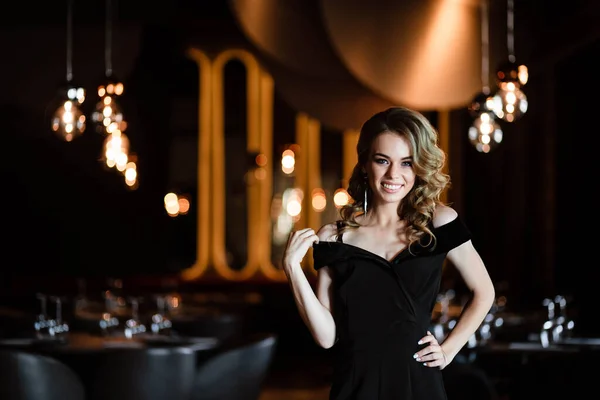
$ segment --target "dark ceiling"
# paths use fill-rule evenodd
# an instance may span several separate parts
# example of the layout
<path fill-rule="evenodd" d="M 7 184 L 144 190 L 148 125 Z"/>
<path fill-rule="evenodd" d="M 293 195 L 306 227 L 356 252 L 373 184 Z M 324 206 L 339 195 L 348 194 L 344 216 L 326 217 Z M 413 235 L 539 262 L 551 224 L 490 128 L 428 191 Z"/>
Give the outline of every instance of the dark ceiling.
<path fill-rule="evenodd" d="M 559 57 L 563 52 L 575 49 L 600 37 L 600 1 L 592 0 L 571 0 L 567 2 L 540 0 L 515 0 L 515 10 L 516 52 L 520 59 L 544 62 L 545 57 Z M 122 24 L 162 24 L 185 31 L 216 32 L 215 27 L 225 31 L 235 26 L 227 0 L 179 0 L 153 3 L 136 0 L 121 1 L 113 0 L 73 1 L 73 11 L 76 25 L 103 24 L 105 20 L 105 6 L 110 3 L 116 14 L 116 22 Z M 10 19 L 5 17 L 0 24 L 3 28 L 46 25 L 63 25 L 66 20 L 68 1 L 37 2 L 34 6 L 27 2 L 14 2 L 11 6 L 12 10 Z M 490 0 L 491 24 L 504 25 L 506 0 Z M 377 7 L 377 1 L 372 1 L 373 7 Z"/>

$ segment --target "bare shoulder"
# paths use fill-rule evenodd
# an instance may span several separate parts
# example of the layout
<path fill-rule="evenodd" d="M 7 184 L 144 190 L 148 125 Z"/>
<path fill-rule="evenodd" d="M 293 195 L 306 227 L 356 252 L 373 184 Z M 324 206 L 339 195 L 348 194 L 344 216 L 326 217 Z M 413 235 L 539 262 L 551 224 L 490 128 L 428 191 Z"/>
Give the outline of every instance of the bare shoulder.
<path fill-rule="evenodd" d="M 318 230 L 317 235 L 318 236 L 320 241 L 335 241 L 335 238 L 337 234 L 337 225 L 334 223 L 330 223 L 325 225 L 324 225 Z"/>
<path fill-rule="evenodd" d="M 444 205 L 438 205 L 434 211 L 433 220 L 433 224 L 436 228 L 451 222 L 457 218 L 458 214 L 452 207 Z"/>

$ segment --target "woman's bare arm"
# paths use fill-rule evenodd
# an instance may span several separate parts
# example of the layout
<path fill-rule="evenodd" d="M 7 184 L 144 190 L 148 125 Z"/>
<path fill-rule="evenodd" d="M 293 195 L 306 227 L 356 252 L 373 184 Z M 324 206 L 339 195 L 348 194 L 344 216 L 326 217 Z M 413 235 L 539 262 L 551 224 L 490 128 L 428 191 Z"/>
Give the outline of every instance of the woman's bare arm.
<path fill-rule="evenodd" d="M 299 230 L 291 234 L 283 257 L 283 267 L 293 294 L 295 302 L 301 317 L 318 345 L 324 348 L 331 348 L 335 342 L 336 332 L 335 323 L 332 314 L 332 300 L 331 294 L 332 280 L 330 271 L 328 267 L 324 267 L 319 270 L 316 288 L 316 295 L 301 267 L 301 262 L 313 243 L 317 243 L 321 240 L 326 240 L 332 236 L 332 230 L 336 226 L 327 225 L 320 229 L 318 235 L 311 229 Z"/>
<path fill-rule="evenodd" d="M 457 323 L 441 345 L 449 363 L 467 342 L 473 333 L 477 330 L 492 306 L 495 298 L 495 292 L 494 287 L 483 261 L 470 240 L 449 251 L 447 259 L 456 267 L 465 283 L 472 293 L 472 297 L 463 310 Z M 457 217 L 457 212 L 447 206 L 435 213 L 438 220 L 433 223 L 439 225 L 450 221 Z"/>

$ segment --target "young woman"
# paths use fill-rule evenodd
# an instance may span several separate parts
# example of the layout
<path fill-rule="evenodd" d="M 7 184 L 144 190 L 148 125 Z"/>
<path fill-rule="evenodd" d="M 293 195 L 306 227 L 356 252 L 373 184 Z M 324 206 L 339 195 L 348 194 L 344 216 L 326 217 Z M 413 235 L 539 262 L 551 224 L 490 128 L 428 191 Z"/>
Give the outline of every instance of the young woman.
<path fill-rule="evenodd" d="M 492 305 L 495 296 L 494 288 L 483 262 L 471 241 L 470 234 L 455 210 L 440 201 L 440 195 L 449 182 L 449 177 L 441 171 L 446 157 L 437 144 L 437 132 L 423 115 L 407 108 L 394 107 L 374 115 L 363 125 L 357 146 L 358 160 L 349 183 L 348 192 L 355 201 L 341 209 L 341 219 L 335 223 L 325 225 L 316 233 L 311 229 L 297 230 L 290 235 L 283 258 L 283 265 L 301 317 L 317 343 L 324 348 L 336 347 L 336 358 L 330 400 L 446 400 L 441 372 L 452 360 L 479 326 Z M 456 267 L 472 293 L 472 298 L 462 313 L 459 321 L 443 343 L 439 343 L 428 330 L 441 279 L 443 262 L 446 258 Z M 301 267 L 301 262 L 311 245 L 318 276 L 315 294 Z"/>

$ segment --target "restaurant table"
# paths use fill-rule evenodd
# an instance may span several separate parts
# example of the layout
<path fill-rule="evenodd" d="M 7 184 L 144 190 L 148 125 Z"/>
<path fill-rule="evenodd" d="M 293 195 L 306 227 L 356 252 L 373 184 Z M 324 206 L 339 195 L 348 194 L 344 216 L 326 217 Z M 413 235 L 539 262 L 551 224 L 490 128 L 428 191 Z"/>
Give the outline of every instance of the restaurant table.
<path fill-rule="evenodd" d="M 595 368 L 590 368 L 590 360 L 596 359 L 600 352 L 600 339 L 570 338 L 561 343 L 553 343 L 548 346 L 543 346 L 538 342 L 533 341 L 515 342 L 494 342 L 472 349 L 467 349 L 467 353 L 475 356 L 463 358 L 482 370 L 493 380 L 500 389 L 501 394 L 506 395 L 512 400 L 578 398 L 578 394 L 585 394 L 587 390 L 593 390 L 595 380 Z"/>
<path fill-rule="evenodd" d="M 139 334 L 130 339 L 120 335 L 104 336 L 100 336 L 87 333 L 71 332 L 62 337 L 48 338 L 25 337 L 17 338 L 4 338 L 0 339 L 0 346 L 16 348 L 54 354 L 83 353 L 97 353 L 105 350 L 119 348 L 140 348 L 155 347 L 184 346 L 196 351 L 201 351 L 215 348 L 219 343 L 219 339 L 212 337 L 201 337 L 167 336 L 148 334 Z"/>
<path fill-rule="evenodd" d="M 246 320 L 247 320 L 243 313 L 230 310 L 224 311 L 215 306 L 195 306 L 187 305 L 180 310 L 168 314 L 167 317 L 170 321 L 172 325 L 170 330 L 176 334 L 183 336 L 194 337 L 214 337 L 222 341 L 233 338 L 244 331 Z M 103 317 L 103 310 L 90 311 L 89 309 L 82 311 L 78 311 L 69 322 L 70 326 L 75 330 L 100 335 L 102 331 L 99 324 Z M 119 321 L 119 326 L 123 325 L 130 315 L 121 311 L 121 314 L 113 314 Z M 148 326 L 152 317 L 152 312 L 148 313 L 140 313 L 142 322 Z"/>

